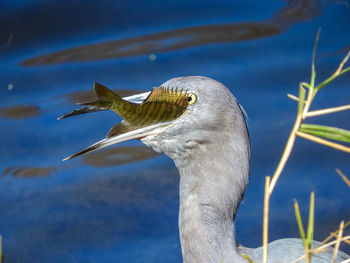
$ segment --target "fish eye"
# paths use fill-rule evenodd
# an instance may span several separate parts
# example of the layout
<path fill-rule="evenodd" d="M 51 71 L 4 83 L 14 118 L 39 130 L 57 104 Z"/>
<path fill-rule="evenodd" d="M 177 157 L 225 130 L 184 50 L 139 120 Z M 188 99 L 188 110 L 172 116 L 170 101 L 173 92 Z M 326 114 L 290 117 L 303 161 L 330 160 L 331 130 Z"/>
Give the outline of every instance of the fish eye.
<path fill-rule="evenodd" d="M 193 104 L 197 101 L 197 97 L 194 93 L 190 92 L 189 94 L 188 92 L 187 99 L 189 105 Z"/>

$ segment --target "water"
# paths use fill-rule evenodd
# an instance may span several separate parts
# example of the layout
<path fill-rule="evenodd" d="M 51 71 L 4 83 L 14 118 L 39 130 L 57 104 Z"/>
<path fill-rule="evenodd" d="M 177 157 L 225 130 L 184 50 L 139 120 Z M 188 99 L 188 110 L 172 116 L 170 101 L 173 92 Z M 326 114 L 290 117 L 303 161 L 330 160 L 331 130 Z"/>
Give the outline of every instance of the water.
<path fill-rule="evenodd" d="M 218 80 L 228 86 L 248 112 L 252 146 L 251 179 L 245 198 L 237 216 L 236 236 L 243 245 L 254 247 L 261 244 L 262 212 L 264 177 L 272 174 L 277 164 L 295 117 L 296 103 L 286 98 L 286 93 L 297 94 L 298 82 L 309 80 L 312 47 L 317 29 L 323 27 L 317 60 L 317 78 L 323 79 L 334 70 L 349 49 L 350 41 L 350 9 L 348 1 L 171 1 L 98 1 L 18 1 L 0 2 L 1 103 L 0 164 L 0 233 L 3 238 L 4 262 L 180 262 L 181 256 L 177 225 L 178 203 L 178 175 L 172 161 L 145 148 L 138 141 L 132 141 L 64 163 L 61 159 L 104 137 L 111 126 L 121 120 L 112 113 L 104 112 L 58 121 L 57 117 L 75 108 L 74 102 L 84 101 L 92 95 L 92 82 L 97 81 L 126 95 L 148 90 L 172 77 L 191 75 L 205 75 Z M 316 191 L 316 239 L 321 240 L 338 227 L 340 220 L 350 219 L 349 189 L 335 172 L 337 167 L 350 176 L 349 155 L 298 138 L 295 149 L 271 199 L 270 240 L 298 235 L 292 204 L 293 197 L 297 199 L 306 219 L 309 192 Z M 319 94 L 315 101 L 314 109 L 349 104 L 349 86 L 350 74 L 342 77 Z M 349 111 L 309 120 L 315 123 L 327 124 L 350 129 Z"/>

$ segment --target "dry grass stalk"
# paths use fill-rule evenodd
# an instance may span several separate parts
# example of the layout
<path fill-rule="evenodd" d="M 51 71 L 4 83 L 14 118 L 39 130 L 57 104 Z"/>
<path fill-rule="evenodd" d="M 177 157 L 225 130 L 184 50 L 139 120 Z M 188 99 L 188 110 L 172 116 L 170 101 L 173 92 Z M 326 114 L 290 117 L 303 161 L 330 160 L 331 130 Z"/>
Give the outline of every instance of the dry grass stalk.
<path fill-rule="evenodd" d="M 326 244 L 328 242 L 333 238 L 337 238 L 339 230 L 339 228 L 337 231 L 329 233 L 331 234 L 320 243 L 322 243 Z M 344 229 L 346 229 L 349 225 L 350 227 L 350 220 L 348 221 L 344 224 Z M 346 243 L 350 242 L 347 240 L 342 241 Z"/>
<path fill-rule="evenodd" d="M 350 147 L 347 147 L 343 145 L 326 140 L 319 137 L 308 134 L 303 132 L 297 131 L 296 134 L 297 136 L 313 141 L 323 145 L 325 145 L 335 149 L 340 150 L 345 152 L 350 153 Z"/>
<path fill-rule="evenodd" d="M 295 143 L 296 135 L 312 141 L 340 150 L 350 153 L 350 148 L 306 133 L 299 131 L 301 125 L 307 117 L 316 116 L 341 111 L 349 109 L 349 105 L 310 112 L 309 110 L 313 100 L 318 91 L 327 85 L 339 76 L 349 71 L 350 71 L 350 67 L 343 69 L 344 66 L 350 56 L 350 50 L 347 54 L 334 73 L 320 84 L 315 87 L 315 80 L 316 76 L 315 67 L 315 63 L 316 51 L 320 33 L 320 29 L 317 34 L 312 56 L 311 75 L 310 83 L 301 82 L 299 86 L 299 98 L 291 94 L 287 94 L 290 99 L 298 101 L 298 110 L 296 119 L 280 160 L 271 180 L 270 177 L 266 177 L 265 187 L 264 206 L 263 229 L 263 263 L 267 263 L 268 250 L 267 252 L 268 237 L 269 202 L 275 186 L 288 160 Z M 327 247 L 338 242 L 350 239 L 350 236 L 342 238 L 339 237 L 340 230 L 338 233 L 337 240 L 329 243 L 316 249 L 310 250 L 306 246 L 306 255 L 300 258 L 302 259 L 306 257 L 310 260 L 310 253 L 318 253 Z M 312 222 L 310 233 L 311 238 L 313 234 L 313 224 Z M 306 89 L 308 90 L 306 99 Z"/>
<path fill-rule="evenodd" d="M 328 248 L 333 245 L 337 243 L 339 241 L 335 240 L 324 245 L 311 250 L 309 251 L 314 254 L 318 254 L 324 252 L 326 248 Z M 304 255 L 290 262 L 291 263 L 295 263 L 300 261 L 304 259 L 305 259 L 306 255 Z M 350 235 L 343 237 L 340 240 L 340 242 L 344 242 L 346 240 L 350 240 Z"/>
<path fill-rule="evenodd" d="M 265 188 L 264 203 L 263 222 L 263 263 L 267 263 L 268 251 L 267 247 L 268 243 L 268 227 L 269 207 L 269 202 L 270 196 L 269 192 L 270 184 L 270 176 L 266 176 L 265 183 Z"/>
<path fill-rule="evenodd" d="M 343 233 L 344 225 L 344 221 L 341 221 L 339 228 L 338 236 L 337 237 L 335 247 L 334 249 L 332 258 L 331 263 L 334 263 L 338 253 L 340 244 L 340 241 L 342 237 Z"/>
<path fill-rule="evenodd" d="M 311 117 L 323 115 L 333 113 L 342 111 L 350 109 L 350 105 L 345 105 L 343 106 L 334 107 L 330 108 L 324 109 L 312 111 L 310 111 L 307 113 L 306 113 L 305 117 Z"/>
<path fill-rule="evenodd" d="M 341 170 L 337 168 L 336 171 L 348 186 L 350 187 L 350 181 Z"/>
<path fill-rule="evenodd" d="M 291 94 L 287 94 L 288 98 L 289 98 L 295 101 L 299 101 L 299 98 Z"/>

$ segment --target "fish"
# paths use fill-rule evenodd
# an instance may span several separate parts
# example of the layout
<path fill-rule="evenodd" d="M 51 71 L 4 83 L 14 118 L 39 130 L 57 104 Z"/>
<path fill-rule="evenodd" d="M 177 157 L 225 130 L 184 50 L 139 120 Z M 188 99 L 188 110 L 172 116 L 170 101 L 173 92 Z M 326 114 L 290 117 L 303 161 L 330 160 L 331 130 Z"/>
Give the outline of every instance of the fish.
<path fill-rule="evenodd" d="M 76 115 L 93 112 L 107 110 L 112 110 L 121 117 L 123 121 L 113 126 L 108 133 L 105 139 L 95 144 L 90 146 L 75 154 L 64 159 L 67 160 L 94 150 L 107 146 L 113 137 L 116 137 L 124 134 L 133 135 L 132 131 L 140 130 L 144 128 L 146 130 L 154 128 L 156 126 L 165 125 L 176 119 L 184 113 L 190 103 L 187 90 L 181 90 L 177 88 L 159 87 L 154 87 L 145 100 L 140 103 L 131 102 L 122 98 L 117 94 L 103 85 L 96 82 L 94 82 L 94 91 L 96 98 L 94 101 L 88 102 L 78 103 L 79 105 L 83 105 L 84 107 L 77 109 L 58 118 L 59 120 Z"/>

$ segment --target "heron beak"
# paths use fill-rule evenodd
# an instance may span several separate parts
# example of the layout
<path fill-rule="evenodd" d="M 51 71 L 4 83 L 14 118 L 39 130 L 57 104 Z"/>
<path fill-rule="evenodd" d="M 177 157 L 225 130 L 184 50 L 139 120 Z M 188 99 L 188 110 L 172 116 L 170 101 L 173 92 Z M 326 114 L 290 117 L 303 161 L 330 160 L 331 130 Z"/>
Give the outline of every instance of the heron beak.
<path fill-rule="evenodd" d="M 114 144 L 115 144 L 133 139 L 141 139 L 150 135 L 156 134 L 161 132 L 164 128 L 170 124 L 172 122 L 164 122 L 166 123 L 161 123 L 138 129 L 115 136 L 111 137 L 108 137 L 97 142 L 68 157 L 64 158 L 63 161 L 69 160 L 76 157 L 90 152 L 110 146 Z"/>
<path fill-rule="evenodd" d="M 101 84 L 95 83 L 94 88 L 96 100 L 91 102 L 81 104 L 86 106 L 66 114 L 59 118 L 60 119 L 75 115 L 109 109 L 114 111 L 124 119 L 122 122 L 114 126 L 109 132 L 105 139 L 99 141 L 64 159 L 65 161 L 90 152 L 118 143 L 134 139 L 141 139 L 151 135 L 158 134 L 178 117 L 184 113 L 188 105 L 187 96 L 187 92 L 169 89 L 161 87 L 153 88 L 152 92 L 148 92 L 128 97 L 122 98 L 105 87 Z"/>

